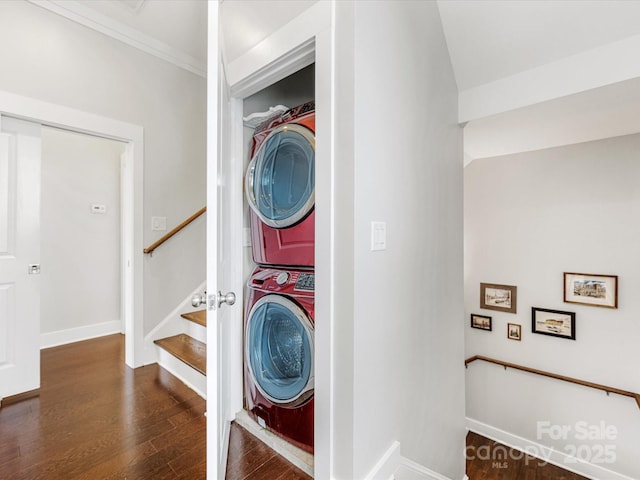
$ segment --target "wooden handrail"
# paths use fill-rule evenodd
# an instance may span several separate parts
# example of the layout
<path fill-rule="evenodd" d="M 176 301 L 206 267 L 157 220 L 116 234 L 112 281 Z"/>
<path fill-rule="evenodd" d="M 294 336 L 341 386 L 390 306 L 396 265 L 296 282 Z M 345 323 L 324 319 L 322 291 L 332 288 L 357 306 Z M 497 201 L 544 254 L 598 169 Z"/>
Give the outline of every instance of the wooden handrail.
<path fill-rule="evenodd" d="M 183 229 L 191 223 L 200 216 L 206 212 L 206 206 L 188 218 L 180 224 L 151 245 L 143 250 L 144 254 L 150 254 L 157 248 L 177 233 Z"/>
<path fill-rule="evenodd" d="M 476 355 L 465 359 L 465 368 L 469 364 L 477 360 L 481 360 L 503 366 L 506 368 L 511 368 L 543 376 L 568 382 L 604 391 L 608 394 L 613 393 L 634 398 L 639 408 L 640 408 L 640 394 L 633 392 L 607 386 L 586 381 L 574 378 L 552 373 L 545 371 L 527 367 L 512 363 L 499 360 L 492 358 L 479 355 Z"/>

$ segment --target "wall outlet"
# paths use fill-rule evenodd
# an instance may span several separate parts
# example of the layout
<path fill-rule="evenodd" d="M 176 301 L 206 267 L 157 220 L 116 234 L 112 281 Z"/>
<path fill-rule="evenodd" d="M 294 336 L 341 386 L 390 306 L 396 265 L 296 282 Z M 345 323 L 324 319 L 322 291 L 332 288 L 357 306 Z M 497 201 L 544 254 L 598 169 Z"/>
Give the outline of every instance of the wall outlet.
<path fill-rule="evenodd" d="M 371 251 L 375 251 L 386 250 L 386 222 L 371 221 Z"/>

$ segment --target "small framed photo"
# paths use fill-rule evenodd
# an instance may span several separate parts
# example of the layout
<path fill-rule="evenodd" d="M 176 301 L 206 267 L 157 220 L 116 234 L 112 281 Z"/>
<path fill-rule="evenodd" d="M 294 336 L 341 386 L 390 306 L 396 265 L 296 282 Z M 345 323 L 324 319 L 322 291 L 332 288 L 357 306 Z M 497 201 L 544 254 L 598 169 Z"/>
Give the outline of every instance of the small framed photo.
<path fill-rule="evenodd" d="M 532 332 L 534 333 L 564 338 L 574 340 L 576 339 L 575 324 L 575 313 L 571 312 L 561 311 L 532 307 Z"/>
<path fill-rule="evenodd" d="M 521 341 L 522 335 L 522 328 L 521 324 L 509 323 L 507 325 L 507 338 L 514 340 Z"/>
<path fill-rule="evenodd" d="M 618 308 L 618 277 L 612 275 L 572 273 L 564 272 L 564 301 L 567 303 L 574 303 L 607 308 Z"/>
<path fill-rule="evenodd" d="M 515 286 L 481 283 L 480 286 L 480 308 L 487 309 L 516 314 L 517 291 L 517 287 Z"/>
<path fill-rule="evenodd" d="M 492 319 L 491 317 L 474 314 L 471 314 L 471 327 L 479 329 L 488 331 L 492 331 Z"/>

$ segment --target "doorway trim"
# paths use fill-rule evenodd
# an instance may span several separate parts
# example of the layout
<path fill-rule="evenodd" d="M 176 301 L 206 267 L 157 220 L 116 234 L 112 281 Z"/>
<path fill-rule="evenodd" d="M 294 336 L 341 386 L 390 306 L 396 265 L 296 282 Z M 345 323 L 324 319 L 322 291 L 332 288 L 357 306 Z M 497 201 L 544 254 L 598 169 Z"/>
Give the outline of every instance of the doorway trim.
<path fill-rule="evenodd" d="M 122 283 L 121 310 L 123 314 L 123 325 L 125 337 L 125 361 L 128 366 L 134 368 L 143 365 L 144 342 L 143 319 L 143 196 L 144 132 L 143 127 L 71 108 L 0 90 L 0 113 L 13 117 L 71 131 L 123 142 L 127 144 L 123 158 L 123 167 L 121 187 L 122 202 L 121 235 L 123 250 L 121 254 L 121 275 Z"/>
<path fill-rule="evenodd" d="M 322 204 L 321 214 L 316 209 L 316 297 L 323 300 L 316 302 L 316 318 L 323 318 L 315 324 L 315 379 L 314 474 L 315 478 L 333 478 L 337 453 L 335 419 L 334 359 L 336 355 L 334 341 L 335 304 L 333 278 L 338 260 L 334 254 L 333 212 L 335 208 L 334 121 L 335 107 L 333 31 L 334 2 L 318 2 L 240 57 L 225 65 L 225 74 L 230 93 L 232 131 L 237 133 L 232 139 L 232 158 L 236 159 L 233 176 L 243 176 L 242 165 L 243 152 L 242 137 L 242 103 L 245 98 L 315 62 L 316 108 L 316 137 L 324 147 L 316 149 L 316 202 L 320 197 Z M 242 408 L 242 341 L 233 340 L 230 344 L 239 346 L 240 352 L 232 352 L 233 358 L 240 361 L 229 365 L 232 370 L 231 401 L 238 411 Z M 244 322 L 241 314 L 234 321 Z"/>

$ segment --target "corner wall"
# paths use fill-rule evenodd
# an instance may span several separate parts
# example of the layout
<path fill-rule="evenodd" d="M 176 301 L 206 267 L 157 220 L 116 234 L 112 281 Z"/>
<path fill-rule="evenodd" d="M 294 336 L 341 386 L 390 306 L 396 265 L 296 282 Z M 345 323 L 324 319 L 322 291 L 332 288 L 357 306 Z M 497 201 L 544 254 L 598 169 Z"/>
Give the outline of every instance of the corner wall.
<path fill-rule="evenodd" d="M 371 470 L 385 454 L 394 459 L 394 441 L 399 441 L 402 456 L 439 474 L 458 480 L 464 476 L 464 411 L 462 231 L 462 137 L 457 122 L 457 91 L 436 2 L 359 1 L 355 4 L 355 121 L 355 203 L 354 354 L 354 453 L 352 478 L 383 478 Z M 371 251 L 371 221 L 387 222 L 387 249 L 382 251 Z"/>
<path fill-rule="evenodd" d="M 465 168 L 465 307 L 466 357 L 478 354 L 640 393 L 640 378 L 637 368 L 640 363 L 640 325 L 636 316 L 640 310 L 640 279 L 638 275 L 640 227 L 637 216 L 640 212 L 640 134 L 552 149 L 474 161 Z M 553 448 L 553 459 L 564 467 L 600 478 L 639 478 L 640 412 L 634 399 L 602 392 L 475 361 L 467 370 L 467 415 L 481 432 L 525 445 L 535 444 Z M 563 303 L 563 271 L 619 275 L 619 309 L 611 309 Z M 576 313 L 576 341 L 531 333 L 531 310 L 533 306 Z M 479 309 L 479 282 L 517 285 L 517 315 Z M 468 324 L 470 312 L 493 317 L 493 332 L 471 329 Z M 522 341 L 508 340 L 506 334 L 507 322 L 522 324 Z M 581 427 L 595 428 L 594 438 L 582 438 Z M 603 433 L 602 425 L 615 427 L 616 433 L 610 437 Z M 553 435 L 547 428 L 568 428 L 565 435 Z M 588 462 L 577 462 L 566 454 Z"/>
<path fill-rule="evenodd" d="M 144 130 L 145 151 L 144 180 L 144 245 L 148 246 L 165 232 L 151 232 L 150 216 L 166 216 L 169 230 L 206 204 L 206 169 L 206 83 L 205 79 L 41 8 L 29 2 L 8 0 L 0 2 L 0 62 L 2 66 L 0 89 L 17 94 L 142 126 Z M 195 288 L 205 278 L 205 220 L 201 218 L 155 252 L 153 258 L 146 257 L 144 264 L 144 329 L 145 335 Z"/>

